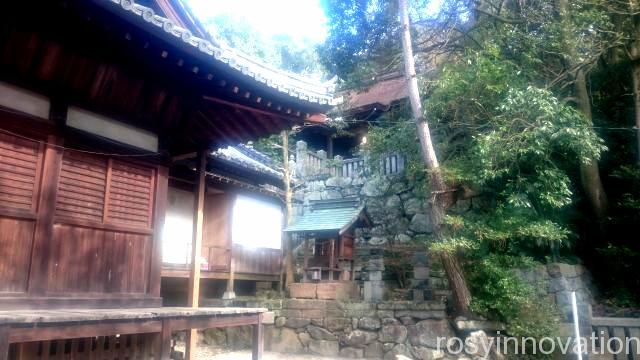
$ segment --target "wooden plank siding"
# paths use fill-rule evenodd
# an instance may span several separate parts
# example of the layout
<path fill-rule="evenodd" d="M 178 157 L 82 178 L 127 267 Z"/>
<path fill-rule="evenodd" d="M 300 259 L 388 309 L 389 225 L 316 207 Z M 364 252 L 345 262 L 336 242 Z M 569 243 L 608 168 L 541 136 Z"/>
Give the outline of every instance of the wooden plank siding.
<path fill-rule="evenodd" d="M 135 304 L 140 305 L 140 300 L 149 299 L 148 305 L 159 305 L 159 282 L 160 266 L 155 223 L 164 219 L 165 201 L 156 201 L 156 193 L 166 197 L 167 169 L 157 165 L 63 149 L 58 138 L 51 137 L 31 140 L 19 135 L 0 132 L 0 256 L 4 259 L 0 264 L 0 307 L 4 305 L 13 307 L 23 299 L 25 307 L 45 307 L 54 304 L 64 304 L 64 298 L 73 299 L 75 306 L 83 307 L 83 298 L 87 306 L 104 305 L 113 300 L 114 306 L 123 306 L 122 299 L 135 299 Z M 47 302 L 48 297 L 56 300 Z"/>

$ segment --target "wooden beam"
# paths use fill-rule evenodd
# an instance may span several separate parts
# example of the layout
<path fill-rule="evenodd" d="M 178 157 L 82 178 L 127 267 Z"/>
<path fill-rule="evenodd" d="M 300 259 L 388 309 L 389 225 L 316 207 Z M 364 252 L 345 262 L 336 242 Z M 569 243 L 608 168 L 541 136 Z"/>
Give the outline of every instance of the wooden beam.
<path fill-rule="evenodd" d="M 189 153 L 188 153 L 171 157 L 171 161 L 175 163 L 180 161 L 195 158 L 197 157 L 197 152 L 191 152 Z"/>
<path fill-rule="evenodd" d="M 264 330 L 262 322 L 263 315 L 261 312 L 258 316 L 258 323 L 253 325 L 252 338 L 252 360 L 261 360 L 262 358 L 264 346 Z"/>
<path fill-rule="evenodd" d="M 303 118 L 297 118 L 293 116 L 288 116 L 276 113 L 274 113 L 263 110 L 252 108 L 251 107 L 228 101 L 227 101 L 213 97 L 207 96 L 202 96 L 205 100 L 224 105 L 244 110 L 258 114 L 266 115 L 271 116 L 278 117 L 286 121 L 299 123 L 303 122 Z"/>
<path fill-rule="evenodd" d="M 268 281 L 278 281 L 279 275 L 277 274 L 262 274 L 240 273 L 234 272 L 234 280 Z M 181 269 L 163 268 L 162 273 L 162 277 L 171 278 L 189 278 L 189 271 L 186 269 Z M 228 280 L 230 275 L 229 272 L 209 271 L 201 272 L 201 279 Z"/>
<path fill-rule="evenodd" d="M 37 341 L 58 340 L 87 337 L 104 336 L 123 334 L 133 334 L 156 333 L 161 331 L 161 320 L 138 321 L 134 321 L 123 322 L 106 322 L 102 323 L 63 325 L 57 324 L 53 326 L 23 327 L 18 327 L 11 329 L 9 339 L 10 343 L 32 342 Z"/>
<path fill-rule="evenodd" d="M 194 212 L 195 218 L 193 230 L 191 264 L 189 280 L 188 305 L 196 309 L 199 305 L 200 263 L 203 233 L 204 211 L 204 201 L 206 189 L 206 170 L 207 156 L 206 151 L 200 151 L 198 155 L 199 159 L 197 181 L 195 192 Z M 187 331 L 186 352 L 186 359 L 189 360 L 193 359 L 193 351 L 197 344 L 197 331 L 192 329 Z"/>

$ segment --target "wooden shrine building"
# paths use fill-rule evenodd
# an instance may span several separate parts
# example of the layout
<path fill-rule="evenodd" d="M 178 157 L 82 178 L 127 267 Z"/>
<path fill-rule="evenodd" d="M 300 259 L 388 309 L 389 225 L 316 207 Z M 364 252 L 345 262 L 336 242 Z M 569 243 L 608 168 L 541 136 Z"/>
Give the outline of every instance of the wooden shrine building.
<path fill-rule="evenodd" d="M 303 237 L 303 248 L 302 281 L 307 282 L 311 281 L 320 282 L 353 281 L 353 266 L 355 255 L 355 229 L 362 226 L 370 226 L 370 221 L 363 206 L 359 205 L 357 199 L 343 199 L 339 200 L 324 200 L 312 201 L 309 211 L 294 220 L 293 224 L 287 227 L 284 231 Z"/>
<path fill-rule="evenodd" d="M 265 67 L 208 35 L 179 1 L 163 0 L 76 0 L 20 1 L 4 3 L 4 18 L 0 28 L 0 255 L 0 359 L 88 358 L 169 359 L 171 331 L 188 330 L 187 358 L 191 358 L 194 328 L 254 324 L 254 358 L 260 358 L 262 309 L 198 309 L 204 204 L 208 189 L 207 171 L 210 151 L 272 134 L 304 122 L 310 115 L 324 112 L 331 104 L 330 88 Z M 189 268 L 189 308 L 162 308 L 161 288 L 162 252 L 160 239 L 165 219 L 169 179 L 187 176 L 173 165 L 191 158 L 191 179 L 195 201 L 191 260 Z"/>

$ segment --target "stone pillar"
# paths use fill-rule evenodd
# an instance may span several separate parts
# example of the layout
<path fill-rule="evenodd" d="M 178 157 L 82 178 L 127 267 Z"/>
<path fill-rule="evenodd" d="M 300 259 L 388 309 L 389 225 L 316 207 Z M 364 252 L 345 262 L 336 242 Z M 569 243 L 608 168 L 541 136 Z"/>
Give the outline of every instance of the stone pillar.
<path fill-rule="evenodd" d="M 371 258 L 365 267 L 367 271 L 364 283 L 364 301 L 381 301 L 384 299 L 386 292 L 386 285 L 382 278 L 382 274 L 384 270 L 384 257 L 379 257 L 375 258 Z"/>
<path fill-rule="evenodd" d="M 335 155 L 337 156 L 334 156 L 335 170 L 333 174 L 333 175 L 337 177 L 341 177 L 345 176 L 343 174 L 342 168 L 343 170 L 343 157 L 339 155 Z"/>
<path fill-rule="evenodd" d="M 301 140 L 296 142 L 296 166 L 294 167 L 299 179 L 304 179 L 306 174 L 305 167 L 306 169 L 307 149 L 307 143 Z"/>

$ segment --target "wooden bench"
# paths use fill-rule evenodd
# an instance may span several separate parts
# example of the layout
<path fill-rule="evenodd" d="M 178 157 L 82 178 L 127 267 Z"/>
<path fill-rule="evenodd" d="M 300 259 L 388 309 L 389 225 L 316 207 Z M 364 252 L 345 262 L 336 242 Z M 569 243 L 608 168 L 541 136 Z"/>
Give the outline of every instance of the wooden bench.
<path fill-rule="evenodd" d="M 171 351 L 171 335 L 174 331 L 248 325 L 253 325 L 253 359 L 260 359 L 263 351 L 263 331 L 262 318 L 267 309 L 261 308 L 197 308 L 163 307 L 161 308 L 107 309 L 28 310 L 0 311 L 0 360 L 12 358 L 25 359 L 48 359 L 53 352 L 53 358 L 100 358 L 106 355 L 111 359 L 169 359 Z"/>

